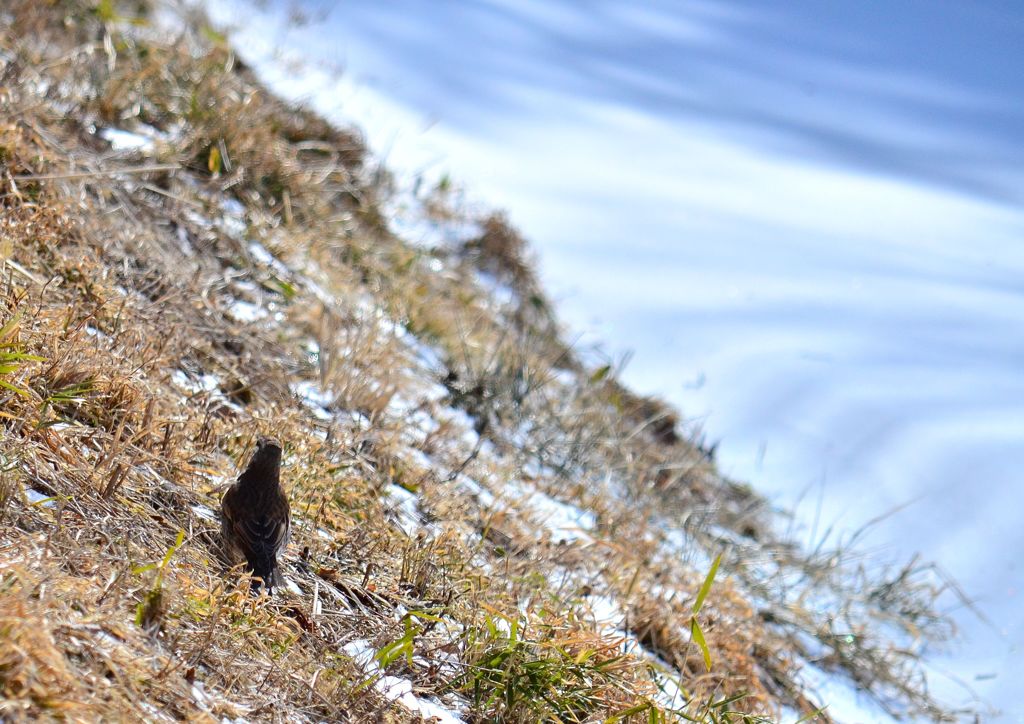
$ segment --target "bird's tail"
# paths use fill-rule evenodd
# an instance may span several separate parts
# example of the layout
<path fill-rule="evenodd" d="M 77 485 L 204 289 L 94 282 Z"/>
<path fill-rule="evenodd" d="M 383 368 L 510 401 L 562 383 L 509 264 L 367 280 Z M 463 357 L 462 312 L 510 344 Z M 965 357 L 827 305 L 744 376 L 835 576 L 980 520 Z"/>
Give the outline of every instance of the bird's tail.
<path fill-rule="evenodd" d="M 254 556 L 249 562 L 252 570 L 252 574 L 254 578 L 252 588 L 254 592 L 258 591 L 262 582 L 267 588 L 269 592 L 281 583 L 281 577 L 276 557 L 273 552 L 256 551 Z"/>

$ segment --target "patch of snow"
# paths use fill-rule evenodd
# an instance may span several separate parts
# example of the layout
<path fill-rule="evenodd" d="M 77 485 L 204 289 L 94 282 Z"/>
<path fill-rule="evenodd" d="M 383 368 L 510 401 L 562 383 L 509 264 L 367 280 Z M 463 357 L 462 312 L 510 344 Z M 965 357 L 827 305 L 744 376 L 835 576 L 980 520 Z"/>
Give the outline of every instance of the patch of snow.
<path fill-rule="evenodd" d="M 422 409 L 416 409 L 406 416 L 407 424 L 412 428 L 421 432 L 426 436 L 435 432 L 439 429 L 440 425 L 429 413 Z"/>
<path fill-rule="evenodd" d="M 565 368 L 555 367 L 550 370 L 549 374 L 553 381 L 564 387 L 571 388 L 576 387 L 579 383 L 580 379 L 578 374 L 574 371 Z"/>
<path fill-rule="evenodd" d="M 234 476 L 218 474 L 213 474 L 197 470 L 195 474 L 203 478 L 208 481 L 210 489 L 219 490 L 235 482 Z"/>
<path fill-rule="evenodd" d="M 229 280 L 232 288 L 246 293 L 252 297 L 258 296 L 261 292 L 261 286 L 252 280 L 239 275 L 234 275 Z"/>
<path fill-rule="evenodd" d="M 422 523 L 418 510 L 418 497 L 399 485 L 393 483 L 389 489 L 389 496 L 396 499 L 396 507 L 394 511 L 397 516 L 399 525 L 406 534 L 413 535 Z"/>
<path fill-rule="evenodd" d="M 461 660 L 456 654 L 448 651 L 438 650 L 432 651 L 433 661 L 426 661 L 427 666 L 433 665 L 440 675 L 445 676 L 455 677 L 464 670 Z M 446 628 L 452 632 L 452 628 L 446 620 Z"/>
<path fill-rule="evenodd" d="M 247 229 L 247 224 L 245 220 L 245 207 L 235 199 L 231 198 L 226 198 L 221 201 L 221 209 L 224 213 L 218 218 L 216 223 L 230 236 L 234 238 L 239 239 L 244 236 Z"/>
<path fill-rule="evenodd" d="M 587 597 L 587 603 L 594 621 L 598 628 L 604 630 L 608 629 L 621 631 L 625 623 L 625 616 L 616 598 L 606 595 L 595 595 Z"/>
<path fill-rule="evenodd" d="M 449 389 L 439 382 L 434 381 L 421 380 L 422 384 L 421 393 L 426 401 L 437 402 L 449 397 Z M 435 356 L 436 364 L 432 362 L 428 364 L 429 370 L 439 370 L 442 366 L 439 361 L 436 351 L 431 348 L 424 345 L 424 350 Z M 423 363 L 428 361 L 417 353 Z"/>
<path fill-rule="evenodd" d="M 553 537 L 568 541 L 578 541 L 591 542 L 592 538 L 588 533 L 596 527 L 596 517 L 592 512 L 583 510 L 576 506 L 558 501 L 544 493 L 537 491 L 529 495 L 528 506 L 541 525 L 551 532 Z"/>
<path fill-rule="evenodd" d="M 374 684 L 374 688 L 387 698 L 402 705 L 413 714 L 418 714 L 426 721 L 435 721 L 439 724 L 462 724 L 463 720 L 454 712 L 435 701 L 425 697 L 418 697 L 413 692 L 412 682 L 407 679 L 383 674 L 374 657 L 376 653 L 369 641 L 360 639 L 349 642 L 343 646 L 343 650 L 369 677 L 379 677 Z"/>
<path fill-rule="evenodd" d="M 281 276 L 293 276 L 292 270 L 278 259 L 259 242 L 253 240 L 248 243 L 248 249 L 250 253 L 258 262 L 270 267 Z M 302 281 L 307 284 L 307 279 Z"/>
<path fill-rule="evenodd" d="M 896 722 L 895 718 L 888 714 L 870 697 L 855 690 L 851 682 L 840 676 L 826 672 L 812 664 L 806 664 L 800 672 L 801 689 L 814 692 L 823 706 L 827 706 L 826 712 L 833 720 L 855 724 L 861 722 L 871 722 L 881 724 Z"/>
<path fill-rule="evenodd" d="M 401 704 L 413 714 L 419 714 L 425 721 L 433 721 L 439 724 L 452 724 L 461 723 L 463 720 L 450 710 L 429 699 L 416 696 L 412 690 L 412 683 L 407 679 L 390 676 L 383 676 L 375 686 L 386 697 Z"/>
<path fill-rule="evenodd" d="M 322 390 L 315 382 L 303 380 L 289 384 L 290 389 L 313 414 L 316 418 L 326 421 L 334 420 L 334 415 L 327 409 L 333 402 L 333 398 Z"/>
<path fill-rule="evenodd" d="M 184 370 L 178 369 L 172 373 L 171 378 L 172 383 L 193 395 L 206 393 L 211 400 L 216 400 L 225 407 L 236 412 L 241 412 L 242 408 L 237 404 L 229 400 L 220 390 L 221 382 L 216 376 L 204 373 L 198 376 L 195 380 Z"/>
<path fill-rule="evenodd" d="M 680 521 L 674 524 L 666 520 L 662 520 L 660 527 L 660 547 L 662 554 L 673 560 L 684 562 L 695 570 L 700 571 L 705 571 L 709 570 L 714 557 L 693 541 L 682 527 Z"/>
<path fill-rule="evenodd" d="M 270 266 L 277 260 L 263 245 L 256 241 L 250 241 L 248 247 L 250 254 L 260 263 Z"/>
<path fill-rule="evenodd" d="M 104 128 L 99 131 L 99 135 L 105 140 L 110 143 L 113 150 L 118 152 L 125 151 L 136 151 L 136 150 L 148 152 L 152 151 L 154 147 L 154 139 L 140 133 L 127 131 L 116 128 Z"/>
<path fill-rule="evenodd" d="M 172 722 L 176 720 L 167 714 L 167 713 L 146 701 L 141 701 L 137 704 L 149 715 L 144 719 L 147 721 L 165 721 Z"/>
<path fill-rule="evenodd" d="M 460 408 L 446 406 L 439 410 L 435 419 L 447 424 L 460 432 L 458 440 L 469 450 L 473 449 L 478 443 L 480 437 L 475 428 L 475 420 L 470 415 Z M 447 390 L 443 391 L 441 398 L 447 396 Z M 442 393 L 438 388 L 432 391 Z"/>
<path fill-rule="evenodd" d="M 459 485 L 476 497 L 480 506 L 486 509 L 492 508 L 496 500 L 495 496 L 480 483 L 474 479 L 461 474 L 458 478 Z"/>
<path fill-rule="evenodd" d="M 362 431 L 366 431 L 370 429 L 372 425 L 370 419 L 364 414 L 357 411 L 346 411 L 349 418 L 355 425 L 356 429 Z"/>
<path fill-rule="evenodd" d="M 307 277 L 302 280 L 302 285 L 309 291 L 324 305 L 329 307 L 333 307 L 337 305 L 337 300 L 317 283 Z"/>
<path fill-rule="evenodd" d="M 689 698 L 679 684 L 678 676 L 671 667 L 665 665 L 665 669 L 659 668 L 651 674 L 658 691 L 654 698 L 663 706 L 668 709 L 682 709 L 689 702 Z"/>
<path fill-rule="evenodd" d="M 447 368 L 443 361 L 441 352 L 435 347 L 422 340 L 412 333 L 408 333 L 404 341 L 412 355 L 429 371 L 438 373 Z M 442 385 L 438 385 L 443 392 L 443 394 L 447 394 L 447 389 Z"/>
<path fill-rule="evenodd" d="M 501 631 L 505 636 L 510 638 L 512 633 L 512 629 L 510 621 L 502 615 L 492 617 L 492 622 L 495 628 Z"/>
<path fill-rule="evenodd" d="M 314 339 L 307 339 L 302 345 L 302 347 L 305 352 L 310 363 L 314 365 L 318 363 L 320 354 L 320 345 Z"/>
<path fill-rule="evenodd" d="M 298 396 L 305 402 L 322 408 L 326 408 L 333 404 L 333 397 L 321 389 L 317 383 L 310 381 L 303 380 L 290 385 L 291 391 Z"/>
<path fill-rule="evenodd" d="M 414 447 L 405 451 L 406 460 L 410 460 L 424 470 L 431 470 L 435 467 L 433 461 L 420 449 Z"/>
<path fill-rule="evenodd" d="M 191 688 L 191 694 L 196 704 L 205 710 L 209 709 L 210 700 L 204 689 L 203 683 L 198 681 L 192 683 Z"/>
<path fill-rule="evenodd" d="M 42 493 L 32 488 L 25 488 L 25 494 L 30 504 L 34 506 L 37 505 L 48 508 L 56 508 L 56 497 Z"/>
<path fill-rule="evenodd" d="M 527 460 L 522 466 L 522 471 L 524 475 L 530 478 L 540 479 L 545 478 L 557 478 L 559 473 L 553 468 L 534 457 Z M 521 443 L 525 445 L 529 435 L 529 428 L 525 427 L 516 432 L 522 436 L 521 440 L 518 435 L 513 439 L 517 445 Z"/>
<path fill-rule="evenodd" d="M 364 639 L 358 639 L 349 642 L 342 647 L 344 652 L 362 669 L 373 668 L 376 666 L 374 662 L 375 651 L 369 641 Z"/>
<path fill-rule="evenodd" d="M 213 223 L 210 219 L 203 215 L 189 208 L 184 209 L 184 216 L 195 225 L 203 229 L 210 229 L 213 227 Z"/>
<path fill-rule="evenodd" d="M 266 317 L 268 313 L 262 306 L 245 301 L 236 299 L 231 302 L 226 311 L 231 318 L 240 323 L 252 323 Z"/>
<path fill-rule="evenodd" d="M 483 227 L 478 221 L 470 219 L 446 219 L 442 220 L 431 218 L 422 200 L 415 195 L 416 182 L 413 183 L 394 197 L 386 210 L 392 231 L 402 239 L 411 245 L 427 249 L 432 248 L 457 247 L 483 234 Z"/>
<path fill-rule="evenodd" d="M 98 339 L 105 342 L 110 342 L 111 338 L 105 333 L 90 325 L 88 325 L 83 328 L 86 334 L 90 336 Z"/>
<path fill-rule="evenodd" d="M 247 226 L 243 220 L 232 216 L 225 215 L 219 218 L 217 222 L 220 227 L 230 236 L 236 238 L 241 238 L 245 233 Z"/>
<path fill-rule="evenodd" d="M 178 225 L 175 230 L 175 235 L 180 250 L 186 257 L 193 257 L 195 253 L 190 242 L 187 229 L 183 225 Z"/>
<path fill-rule="evenodd" d="M 230 197 L 226 197 L 222 199 L 220 206 L 222 210 L 228 214 L 237 217 L 244 217 L 245 213 L 245 209 L 244 205 L 236 199 Z"/>
<path fill-rule="evenodd" d="M 110 648 L 110 650 L 123 647 L 124 643 L 123 641 L 99 627 L 93 628 L 90 627 L 90 631 L 94 634 L 95 638 Z"/>
<path fill-rule="evenodd" d="M 208 506 L 200 504 L 197 504 L 190 506 L 192 511 L 199 517 L 205 520 L 213 522 L 217 522 L 219 519 L 218 515 L 210 508 Z"/>
<path fill-rule="evenodd" d="M 407 343 L 414 338 L 407 329 L 404 324 L 389 317 L 383 310 L 379 308 L 375 308 L 376 324 L 383 336 L 390 336 Z"/>
<path fill-rule="evenodd" d="M 397 392 L 392 395 L 388 401 L 387 408 L 388 412 L 397 417 L 404 418 L 412 413 L 418 407 L 418 403 L 416 403 Z"/>
<path fill-rule="evenodd" d="M 621 630 L 618 632 L 625 638 L 623 649 L 625 653 L 647 660 L 651 666 L 650 674 L 658 691 L 653 698 L 662 706 L 669 709 L 682 709 L 689 701 L 689 697 L 679 685 L 678 676 L 675 672 L 675 668 L 671 666 L 660 657 L 646 648 L 633 636 Z"/>
<path fill-rule="evenodd" d="M 172 373 L 171 380 L 177 386 L 194 394 L 202 392 L 213 392 L 219 390 L 220 384 L 220 380 L 215 376 L 204 373 L 194 381 L 185 370 L 177 369 Z"/>

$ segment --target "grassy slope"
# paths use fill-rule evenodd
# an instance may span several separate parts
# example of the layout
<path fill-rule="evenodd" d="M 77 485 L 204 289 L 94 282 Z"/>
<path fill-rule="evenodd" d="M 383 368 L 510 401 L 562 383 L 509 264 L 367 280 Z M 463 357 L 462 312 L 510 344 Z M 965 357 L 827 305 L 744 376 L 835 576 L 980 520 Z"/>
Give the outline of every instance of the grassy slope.
<path fill-rule="evenodd" d="M 384 684 L 407 680 L 416 694 L 477 720 L 660 718 L 737 719 L 816 710 L 821 702 L 802 685 L 801 668 L 810 665 L 853 681 L 892 712 L 947 715 L 925 692 L 916 664 L 922 646 L 951 632 L 932 606 L 944 585 L 926 565 L 884 570 L 845 551 L 802 552 L 775 535 L 774 515 L 751 490 L 720 478 L 708 456 L 680 432 L 675 413 L 656 401 L 637 398 L 615 381 L 615 370 L 568 346 L 525 258 L 525 244 L 502 217 L 467 218 L 447 188 L 401 196 L 355 136 L 276 100 L 237 62 L 225 40 L 191 17 L 173 38 L 156 30 L 147 1 L 14 0 L 2 9 L 0 91 L 7 111 L 0 128 L 3 275 L 0 279 L 0 515 L 0 710 L 6 718 L 133 719 L 140 711 L 150 718 L 407 721 L 411 712 Z M 269 601 L 248 596 L 243 578 L 217 563 L 214 509 L 257 434 L 270 432 L 286 441 L 286 480 L 296 521 L 285 567 L 293 588 Z M 710 672 L 690 634 L 691 609 L 711 559 L 719 552 L 724 563 L 698 616 L 713 661 Z M 103 135 L 109 127 L 140 131 L 153 140 L 133 150 L 115 150 Z M 411 221 L 446 241 L 412 245 L 395 233 Z"/>

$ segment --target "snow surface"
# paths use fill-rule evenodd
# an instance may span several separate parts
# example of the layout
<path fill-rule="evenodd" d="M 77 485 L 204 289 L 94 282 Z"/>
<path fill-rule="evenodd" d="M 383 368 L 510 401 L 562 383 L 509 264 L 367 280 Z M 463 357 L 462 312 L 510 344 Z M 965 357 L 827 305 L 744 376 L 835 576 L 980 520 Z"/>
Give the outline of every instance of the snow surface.
<path fill-rule="evenodd" d="M 25 488 L 25 495 L 31 505 L 40 505 L 47 508 L 56 508 L 56 503 L 54 497 L 40 492 L 32 488 Z"/>
<path fill-rule="evenodd" d="M 343 648 L 346 654 L 351 657 L 367 676 L 376 677 L 374 688 L 388 699 L 399 703 L 412 713 L 420 715 L 428 722 L 434 717 L 437 724 L 462 724 L 463 720 L 456 713 L 441 704 L 426 697 L 419 697 L 413 691 L 412 682 L 405 678 L 383 675 L 374 657 L 376 652 L 369 641 L 359 639 L 349 642 Z"/>
<path fill-rule="evenodd" d="M 389 497 L 393 499 L 395 503 L 393 510 L 397 517 L 398 522 L 403 531 L 408 535 L 414 535 L 422 522 L 418 510 L 418 499 L 416 495 L 399 485 L 393 483 L 388 490 Z"/>
<path fill-rule="evenodd" d="M 333 397 L 324 392 L 315 382 L 303 380 L 289 384 L 290 389 L 318 419 L 328 421 L 335 418 L 328 409 L 333 403 Z"/>
<path fill-rule="evenodd" d="M 559 501 L 542 492 L 535 491 L 526 494 L 525 504 L 542 526 L 550 532 L 555 540 L 590 542 L 594 539 L 588 534 L 596 527 L 596 518 L 592 512 L 581 509 L 577 506 Z"/>
<path fill-rule="evenodd" d="M 255 303 L 240 299 L 235 298 L 230 300 L 225 311 L 227 315 L 239 323 L 248 324 L 256 322 L 269 316 L 271 311 L 264 305 Z"/>
<path fill-rule="evenodd" d="M 148 152 L 152 151 L 154 147 L 154 141 L 152 137 L 141 133 L 131 132 L 115 128 L 104 128 L 99 131 L 99 135 L 110 143 L 113 150 L 118 151 L 131 151 L 138 150 Z"/>
<path fill-rule="evenodd" d="M 807 686 L 807 690 L 815 693 L 816 697 L 827 704 L 826 713 L 836 721 L 845 724 L 883 724 L 899 721 L 882 710 L 870 697 L 856 691 L 852 682 L 845 678 L 829 674 L 814 666 L 807 665 L 801 672 L 801 677 Z"/>
<path fill-rule="evenodd" d="M 219 517 L 212 509 L 205 505 L 199 504 L 191 505 L 191 509 L 198 517 L 211 522 L 219 522 Z"/>
<path fill-rule="evenodd" d="M 443 249 L 456 247 L 481 235 L 483 228 L 478 221 L 439 221 L 431 218 L 425 213 L 423 205 L 418 201 L 411 189 L 403 189 L 385 210 L 385 214 L 389 219 L 392 230 L 405 241 L 425 249 Z M 444 265 L 437 258 L 430 263 L 438 265 L 433 270 L 440 272 Z"/>
<path fill-rule="evenodd" d="M 193 380 L 188 373 L 180 369 L 176 369 L 172 374 L 172 382 L 181 388 L 193 393 L 218 391 L 220 386 L 220 381 L 216 376 L 204 373 L 199 375 L 197 379 Z"/>

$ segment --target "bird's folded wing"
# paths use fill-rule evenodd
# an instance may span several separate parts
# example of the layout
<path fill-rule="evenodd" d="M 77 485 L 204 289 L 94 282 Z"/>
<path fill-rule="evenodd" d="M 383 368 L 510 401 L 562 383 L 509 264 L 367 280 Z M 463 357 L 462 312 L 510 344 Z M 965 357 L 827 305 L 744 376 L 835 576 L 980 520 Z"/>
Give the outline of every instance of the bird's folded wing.
<path fill-rule="evenodd" d="M 253 553 L 268 556 L 274 556 L 287 542 L 289 527 L 287 518 L 282 520 L 274 518 L 263 517 L 261 518 L 245 518 L 232 521 L 232 528 L 235 533 Z"/>

